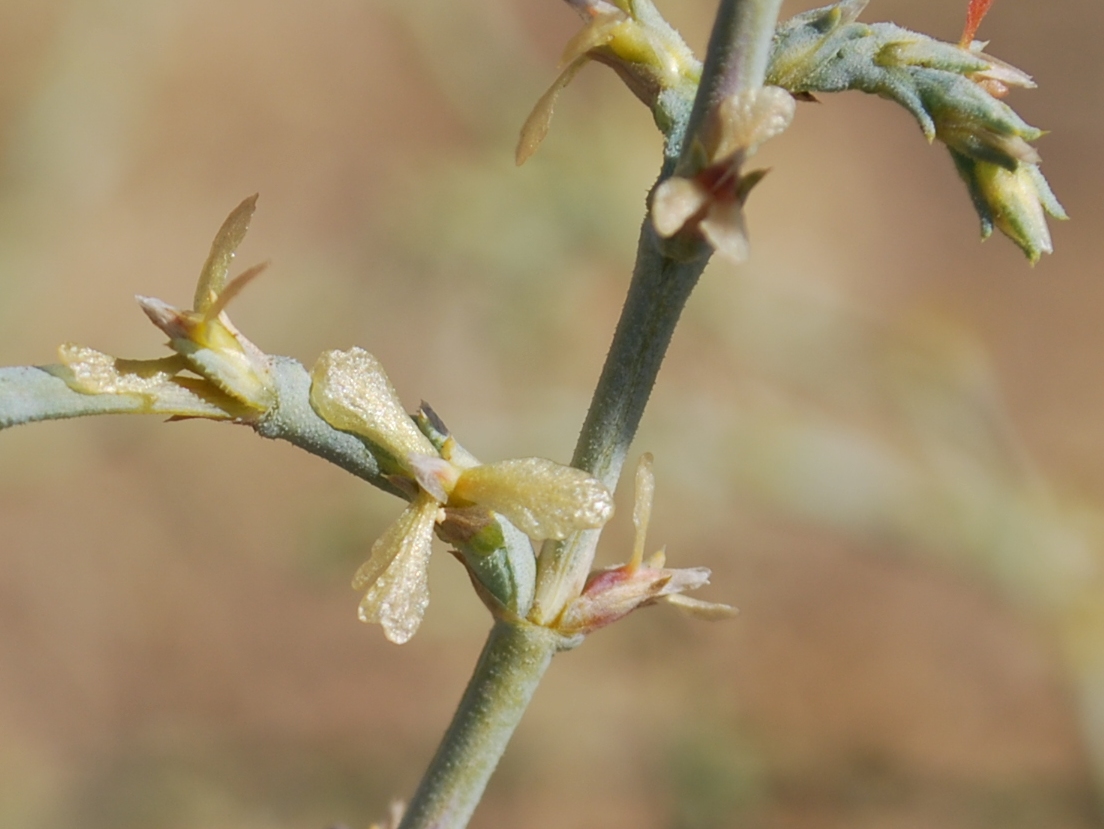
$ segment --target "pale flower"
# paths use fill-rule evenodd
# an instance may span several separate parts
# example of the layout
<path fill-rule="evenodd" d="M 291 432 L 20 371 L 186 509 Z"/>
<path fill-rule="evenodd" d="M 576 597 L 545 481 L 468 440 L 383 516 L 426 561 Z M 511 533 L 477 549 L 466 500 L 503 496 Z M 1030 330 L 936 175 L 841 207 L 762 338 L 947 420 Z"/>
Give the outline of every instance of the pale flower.
<path fill-rule="evenodd" d="M 590 633 L 620 619 L 637 608 L 664 601 L 707 621 L 732 617 L 737 611 L 729 605 L 708 602 L 689 597 L 685 593 L 708 584 L 710 572 L 707 568 L 665 568 L 665 552 L 661 550 L 645 558 L 644 551 L 654 495 L 654 476 L 652 472 L 652 455 L 646 454 L 641 457 L 636 471 L 633 519 L 635 530 L 633 554 L 628 563 L 590 573 L 582 593 L 567 606 L 553 627 L 566 636 Z"/>
<path fill-rule="evenodd" d="M 311 403 L 319 414 L 335 428 L 355 433 L 374 445 L 382 467 L 397 487 L 410 492 L 411 502 L 393 525 L 375 542 L 368 559 L 355 574 L 353 588 L 367 591 L 359 607 L 360 620 L 381 624 L 388 639 L 401 644 L 416 632 L 429 601 L 427 570 L 434 528 L 453 510 L 464 514 L 474 506 L 500 514 L 532 539 L 563 538 L 572 531 L 600 528 L 613 513 L 612 496 L 601 483 L 580 470 L 535 457 L 481 464 L 449 437 L 439 450 L 413 423 L 378 360 L 364 349 L 324 352 L 312 371 Z"/>
<path fill-rule="evenodd" d="M 246 232 L 256 204 L 256 194 L 240 203 L 221 226 L 200 276 L 193 310 L 182 311 L 157 299 L 139 296 L 137 300 L 149 318 L 169 336 L 174 356 L 152 360 L 125 360 L 76 344 L 64 344 L 59 350 L 60 366 L 51 369 L 74 390 L 89 395 L 109 395 L 134 401 L 137 412 L 169 414 L 175 417 L 201 417 L 254 422 L 275 403 L 275 389 L 269 357 L 233 327 L 225 313 L 225 307 L 245 285 L 263 271 L 265 265 L 255 266 L 228 283 L 228 269 Z"/>
<path fill-rule="evenodd" d="M 233 326 L 225 312 L 226 305 L 251 281 L 265 269 L 266 264 L 254 266 L 228 282 L 229 269 L 237 248 L 245 236 L 258 199 L 255 195 L 244 200 L 230 215 L 219 230 L 198 281 L 193 310 L 186 312 L 152 297 L 136 297 L 150 320 L 169 336 L 171 347 L 185 358 L 190 368 L 208 379 L 226 393 L 247 406 L 260 412 L 267 411 L 276 399 L 269 358 Z"/>
<path fill-rule="evenodd" d="M 746 261 L 749 253 L 743 206 L 751 189 L 765 175 L 765 171 L 741 172 L 742 165 L 762 143 L 784 131 L 792 121 L 795 105 L 792 95 L 777 86 L 742 90 L 722 100 L 710 113 L 702 136 L 696 139 L 687 169 L 678 169 L 675 174 L 658 185 L 652 197 L 652 220 L 659 237 L 668 238 L 685 231 L 699 231 L 716 251 L 735 263 Z"/>

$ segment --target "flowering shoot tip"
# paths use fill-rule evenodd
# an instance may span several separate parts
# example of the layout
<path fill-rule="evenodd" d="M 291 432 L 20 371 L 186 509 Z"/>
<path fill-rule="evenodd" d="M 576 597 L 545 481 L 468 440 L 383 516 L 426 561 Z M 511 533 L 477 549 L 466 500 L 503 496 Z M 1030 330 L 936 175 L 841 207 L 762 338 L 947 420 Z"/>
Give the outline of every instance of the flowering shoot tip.
<path fill-rule="evenodd" d="M 1031 75 L 982 51 L 988 45 L 974 40 L 977 29 L 992 4 L 991 0 L 970 0 L 963 37 L 958 44 L 945 43 L 889 23 L 860 24 L 854 18 L 864 4 L 837 4 L 798 15 L 781 25 L 776 32 L 767 79 L 797 95 L 854 89 L 892 100 L 906 108 L 916 119 L 929 142 L 938 139 L 949 148 L 981 219 L 983 239 L 996 227 L 1018 244 L 1032 263 L 1052 248 L 1044 214 L 1063 219 L 1065 215 L 1039 170 L 1040 158 L 1032 144 L 1045 133 L 1027 123 L 1002 100 L 1012 87 L 1034 88 Z"/>

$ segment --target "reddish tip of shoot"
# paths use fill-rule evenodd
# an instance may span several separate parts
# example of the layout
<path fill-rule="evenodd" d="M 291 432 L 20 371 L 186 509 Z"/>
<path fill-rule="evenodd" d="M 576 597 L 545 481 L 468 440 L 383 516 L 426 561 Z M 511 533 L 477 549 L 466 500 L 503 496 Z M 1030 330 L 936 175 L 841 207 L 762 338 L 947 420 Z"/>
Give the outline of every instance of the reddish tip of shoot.
<path fill-rule="evenodd" d="M 963 48 L 968 48 L 975 38 L 976 33 L 983 19 L 991 7 L 993 0 L 970 0 L 968 7 L 966 22 L 962 37 L 960 44 Z"/>

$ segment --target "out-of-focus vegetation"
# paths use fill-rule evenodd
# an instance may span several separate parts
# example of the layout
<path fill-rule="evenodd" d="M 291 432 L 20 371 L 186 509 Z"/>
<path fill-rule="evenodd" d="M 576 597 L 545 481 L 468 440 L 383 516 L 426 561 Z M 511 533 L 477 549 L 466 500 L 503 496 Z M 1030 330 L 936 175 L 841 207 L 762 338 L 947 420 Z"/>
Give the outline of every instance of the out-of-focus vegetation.
<path fill-rule="evenodd" d="M 983 25 L 992 52 L 1032 72 L 1041 88 L 1013 97 L 1024 117 L 1053 130 L 1040 144 L 1046 173 L 1075 221 L 1054 228 L 1056 252 L 1032 271 L 1003 238 L 979 245 L 972 208 L 950 165 L 892 105 L 850 94 L 799 107 L 795 126 L 760 155 L 774 169 L 749 206 L 753 261 L 742 269 L 713 265 L 686 312 L 638 444 L 656 455 L 659 492 L 650 538 L 715 569 L 712 597 L 739 605 L 743 614 L 725 626 L 699 626 L 661 609 L 645 611 L 556 661 L 476 819 L 477 826 L 1082 827 L 1098 825 L 1104 758 L 1104 605 L 1098 576 L 1104 547 L 1104 342 L 1099 257 L 1088 244 L 1102 237 L 1103 76 L 1093 62 L 1104 28 L 1104 7 L 1090 0 L 1051 4 L 1003 0 Z M 259 3 L 10 0 L 0 6 L 0 365 L 52 362 L 57 344 L 71 340 L 134 357 L 164 353 L 131 297 L 137 292 L 185 302 L 213 229 L 245 194 L 263 194 L 242 260 L 274 263 L 235 305 L 235 322 L 263 349 L 311 362 L 322 349 L 361 345 L 378 354 L 410 407 L 427 398 L 476 455 L 568 457 L 622 297 L 660 144 L 648 113 L 601 67 L 587 67 L 560 102 L 554 131 L 526 168 L 512 166 L 515 134 L 577 22 L 558 1 Z M 464 684 L 487 623 L 456 563 L 438 556 L 424 633 L 399 651 L 357 620 L 349 576 L 395 508 L 389 498 L 316 459 L 223 425 L 121 418 L 23 427 L 0 437 L 0 824 L 33 828 L 363 826 L 414 784 Z M 866 14 L 954 40 L 964 3 L 875 0 Z M 714 4 L 702 1 L 663 7 L 700 55 Z M 624 560 L 631 535 L 626 502 L 604 542 L 606 561 Z"/>

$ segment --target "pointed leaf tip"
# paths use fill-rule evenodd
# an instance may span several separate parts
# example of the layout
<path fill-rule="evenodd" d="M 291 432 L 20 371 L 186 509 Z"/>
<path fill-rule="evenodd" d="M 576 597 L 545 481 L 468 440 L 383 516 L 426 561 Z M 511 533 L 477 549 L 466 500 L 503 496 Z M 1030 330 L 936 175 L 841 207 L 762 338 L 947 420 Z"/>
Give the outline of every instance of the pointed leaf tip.
<path fill-rule="evenodd" d="M 518 166 L 523 165 L 536 151 L 548 133 L 556 101 L 559 95 L 589 59 L 583 55 L 570 62 L 549 88 L 538 100 L 522 127 L 515 153 L 515 161 Z"/>
<path fill-rule="evenodd" d="M 967 16 L 965 26 L 960 44 L 963 48 L 967 48 L 973 41 L 980 25 L 992 5 L 993 0 L 970 0 L 967 11 Z"/>
<path fill-rule="evenodd" d="M 231 212 L 218 231 L 214 240 L 197 284 L 193 307 L 196 312 L 205 312 L 221 293 L 225 287 L 230 265 L 237 249 L 244 240 L 260 194 L 254 194 L 244 200 Z"/>

